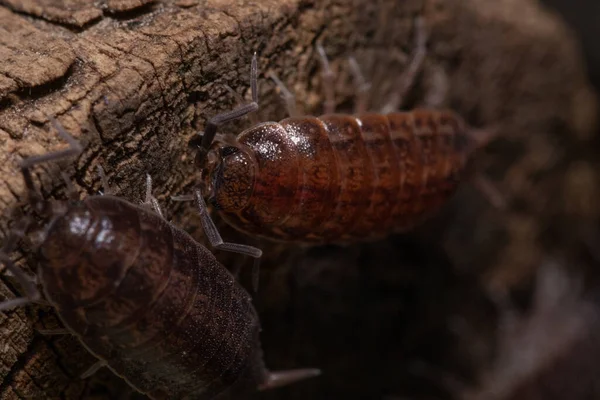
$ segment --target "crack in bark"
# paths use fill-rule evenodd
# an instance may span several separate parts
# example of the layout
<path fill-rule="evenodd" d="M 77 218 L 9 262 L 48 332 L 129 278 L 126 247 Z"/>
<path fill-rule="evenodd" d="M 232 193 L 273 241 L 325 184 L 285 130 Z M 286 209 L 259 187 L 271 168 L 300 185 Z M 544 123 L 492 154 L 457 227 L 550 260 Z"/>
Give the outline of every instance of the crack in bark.
<path fill-rule="evenodd" d="M 3 393 L 7 387 L 11 387 L 14 393 L 18 395 L 21 398 L 25 398 L 20 396 L 18 391 L 13 385 L 15 384 L 14 379 L 15 375 L 19 373 L 24 373 L 28 374 L 26 370 L 27 365 L 30 357 L 32 356 L 31 351 L 36 345 L 35 340 L 31 340 L 28 344 L 26 348 L 20 355 L 15 363 L 10 367 L 8 372 L 5 377 L 0 383 L 0 393 Z"/>
<path fill-rule="evenodd" d="M 54 15 L 44 10 L 38 13 L 15 7 L 19 3 L 11 4 L 8 2 L 4 2 L 3 6 L 9 8 L 13 13 L 25 16 L 32 19 L 42 21 L 65 28 L 75 33 L 81 33 L 92 28 L 106 18 L 111 18 L 122 22 L 136 19 L 153 13 L 159 2 L 150 1 L 128 9 L 119 10 L 117 9 L 112 9 L 105 5 L 104 6 L 92 8 L 92 10 L 97 10 L 97 12 L 81 20 L 74 19 L 70 20 L 62 18 L 55 13 Z M 35 0 L 21 2 L 20 4 L 36 3 Z"/>

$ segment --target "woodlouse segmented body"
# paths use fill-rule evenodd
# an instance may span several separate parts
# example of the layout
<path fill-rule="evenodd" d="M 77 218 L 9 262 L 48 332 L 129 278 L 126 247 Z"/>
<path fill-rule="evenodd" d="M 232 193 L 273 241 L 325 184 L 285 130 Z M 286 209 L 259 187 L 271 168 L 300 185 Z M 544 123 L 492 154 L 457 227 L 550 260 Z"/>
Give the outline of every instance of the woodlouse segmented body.
<path fill-rule="evenodd" d="M 29 168 L 38 163 L 77 154 L 81 149 L 75 141 L 57 125 L 58 130 L 75 148 L 24 160 L 23 172 L 33 205 L 46 219 L 43 237 L 38 247 L 39 265 L 37 275 L 42 284 L 46 300 L 54 307 L 69 333 L 74 334 L 86 348 L 108 367 L 137 390 L 153 399 L 211 399 L 220 393 L 240 386 L 270 388 L 318 374 L 318 370 L 300 370 L 272 373 L 265 368 L 259 338 L 260 324 L 250 296 L 218 261 L 208 249 L 196 242 L 185 232 L 163 219 L 157 207 L 156 212 L 111 195 L 91 196 L 82 201 L 52 204 L 41 200 L 34 191 Z M 25 277 L 7 257 L 15 243 L 15 236 L 6 240 L 1 259 L 20 279 L 29 297 L 0 302 L 0 310 L 42 299 L 34 284 Z M 260 250 L 248 246 L 223 243 L 217 231 L 217 247 L 260 257 Z M 203 200 L 198 196 L 198 204 L 203 218 L 208 216 Z M 203 219 L 203 224 L 209 223 L 207 236 L 214 236 L 212 221 Z M 147 204 L 157 204 L 148 189 Z"/>
<path fill-rule="evenodd" d="M 216 260 L 210 251 L 197 243 L 184 232 L 170 224 L 154 213 L 112 196 L 92 196 L 70 209 L 54 221 L 40 250 L 39 274 L 48 300 L 55 307 L 64 323 L 89 350 L 138 390 L 154 398 L 182 398 L 187 395 L 210 399 L 214 395 L 233 384 L 241 375 L 248 373 L 258 382 L 266 381 L 258 339 L 259 321 L 248 294 Z"/>
<path fill-rule="evenodd" d="M 482 138 L 476 138 L 460 116 L 451 111 L 422 108 L 406 112 L 395 112 L 415 76 L 424 57 L 425 39 L 422 20 L 418 19 L 416 52 L 401 80 L 399 94 L 388 104 L 383 113 L 367 113 L 364 96 L 368 87 L 355 60 L 350 59 L 359 93 L 355 115 L 334 114 L 333 76 L 323 49 L 318 47 L 324 71 L 325 114 L 319 117 L 296 116 L 294 98 L 277 77 L 272 76 L 286 99 L 291 117 L 281 121 L 263 123 L 245 130 L 233 140 L 216 134 L 217 126 L 258 109 L 256 54 L 252 61 L 251 74 L 252 102 L 229 112 L 217 115 L 208 121 L 195 161 L 202 172 L 201 184 L 204 194 L 229 224 L 244 232 L 274 240 L 322 243 L 345 242 L 375 238 L 411 229 L 426 217 L 438 211 L 456 189 L 476 149 L 483 144 Z"/>
<path fill-rule="evenodd" d="M 299 117 L 261 124 L 242 132 L 234 145 L 225 145 L 217 141 L 207 155 L 204 182 L 210 200 L 228 223 L 243 231 L 281 240 L 325 242 L 345 241 L 375 237 L 412 228 L 426 216 L 438 210 L 455 190 L 468 161 L 473 144 L 460 117 L 451 112 L 422 109 L 404 113 L 347 115 L 331 114 L 318 117 Z"/>

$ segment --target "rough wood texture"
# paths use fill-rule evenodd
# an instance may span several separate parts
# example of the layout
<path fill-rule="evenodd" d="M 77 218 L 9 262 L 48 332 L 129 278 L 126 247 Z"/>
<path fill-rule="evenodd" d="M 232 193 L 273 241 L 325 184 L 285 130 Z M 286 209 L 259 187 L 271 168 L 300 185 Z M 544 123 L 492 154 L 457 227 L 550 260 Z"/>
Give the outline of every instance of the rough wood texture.
<path fill-rule="evenodd" d="M 331 248 L 279 252 L 268 247 L 258 304 L 264 321 L 263 339 L 268 363 L 274 368 L 308 365 L 322 366 L 326 375 L 313 382 L 263 394 L 261 398 L 378 398 L 395 393 L 420 398 L 439 398 L 442 390 L 414 376 L 419 361 L 472 374 L 477 360 L 490 358 L 490 350 L 474 355 L 473 342 L 456 345 L 456 337 L 445 334 L 450 317 L 473 322 L 479 332 L 490 332 L 484 316 L 491 308 L 478 284 L 499 292 L 527 281 L 544 256 L 570 247 L 584 223 L 600 216 L 595 131 L 596 99 L 586 80 L 577 45 L 559 20 L 546 12 L 533 0 L 449 0 L 323 1 L 277 0 L 254 2 L 242 0 L 105 1 L 2 0 L 0 8 L 0 228 L 6 235 L 14 207 L 23 199 L 23 183 L 16 164 L 20 158 L 62 147 L 44 115 L 53 115 L 87 146 L 84 154 L 67 171 L 85 191 L 100 189 L 94 166 L 103 164 L 119 194 L 131 199 L 140 198 L 146 172 L 155 177 L 155 192 L 172 216 L 188 229 L 198 228 L 189 207 L 166 202 L 169 195 L 184 192 L 196 179 L 186 142 L 207 117 L 233 106 L 237 100 L 223 87 L 228 84 L 240 93 L 247 90 L 251 52 L 258 51 L 260 74 L 262 118 L 282 118 L 286 113 L 265 73 L 275 71 L 310 111 L 319 111 L 320 85 L 314 42 L 322 40 L 338 74 L 339 104 L 348 110 L 351 93 L 344 56 L 354 54 L 373 83 L 372 104 L 382 106 L 412 47 L 412 17 L 423 13 L 431 32 L 426 68 L 408 106 L 422 101 L 424 90 L 444 72 L 450 80 L 448 103 L 475 126 L 495 126 L 502 135 L 480 159 L 486 170 L 512 202 L 508 212 L 495 211 L 473 190 L 466 186 L 441 215 L 414 235 L 347 249 Z M 35 398 L 114 398 L 129 391 L 124 383 L 104 370 L 85 382 L 77 378 L 94 361 L 72 337 L 41 337 L 33 328 L 58 324 L 49 309 L 31 307 L 0 315 L 0 399 Z M 36 175 L 44 196 L 60 195 L 64 187 L 56 166 L 45 166 Z M 1 277 L 1 296 L 12 296 L 19 291 L 10 277 Z M 229 231 L 224 234 L 231 241 L 235 235 Z"/>

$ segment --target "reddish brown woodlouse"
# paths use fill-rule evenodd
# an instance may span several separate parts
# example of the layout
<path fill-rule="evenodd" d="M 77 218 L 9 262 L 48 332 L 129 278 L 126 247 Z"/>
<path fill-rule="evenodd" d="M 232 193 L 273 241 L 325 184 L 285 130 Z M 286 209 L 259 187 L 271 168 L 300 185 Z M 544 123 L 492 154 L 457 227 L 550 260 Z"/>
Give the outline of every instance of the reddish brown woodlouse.
<path fill-rule="evenodd" d="M 319 117 L 295 116 L 295 99 L 276 77 L 272 76 L 285 96 L 291 117 L 278 122 L 265 122 L 245 130 L 234 140 L 216 134 L 217 127 L 258 109 L 256 54 L 252 60 L 251 77 L 252 102 L 234 110 L 215 116 L 208 121 L 195 159 L 202 172 L 201 185 L 204 194 L 227 222 L 241 231 L 274 240 L 305 242 L 343 242 L 380 237 L 395 231 L 407 231 L 439 209 L 455 191 L 475 149 L 483 144 L 483 138 L 477 138 L 458 115 L 450 111 L 419 109 L 408 112 L 366 113 L 364 94 L 367 87 L 355 61 L 351 60 L 359 95 L 356 115 L 334 114 L 333 76 L 323 49 L 319 46 L 325 82 L 325 114 Z M 397 108 L 420 68 L 425 54 L 425 35 L 422 19 L 417 19 L 417 43 L 415 53 L 401 81 L 399 94 L 385 107 L 391 111 Z"/>
<path fill-rule="evenodd" d="M 37 288 L 36 281 L 18 268 L 9 257 L 20 237 L 36 232 L 32 218 L 23 219 L 6 240 L 0 253 L 0 259 L 18 280 L 27 296 L 0 302 L 0 311 L 34 302 L 46 303 L 54 307 L 66 328 L 62 333 L 74 334 L 87 349 L 100 360 L 83 376 L 88 376 L 105 365 L 137 390 L 153 399 L 211 399 L 221 393 L 251 386 L 266 390 L 320 374 L 316 368 L 271 372 L 266 369 L 259 339 L 260 324 L 250 296 L 204 246 L 196 242 L 185 232 L 163 219 L 156 201 L 151 194 L 151 182 L 149 178 L 146 202 L 154 207 L 154 211 L 111 195 L 92 195 L 81 201 L 76 191 L 71 190 L 71 201 L 51 203 L 41 199 L 34 187 L 30 171 L 34 165 L 80 154 L 83 147 L 52 119 L 60 135 L 71 145 L 68 149 L 22 160 L 21 167 L 32 208 L 45 221 L 37 229 L 41 240 L 37 245 L 38 261 L 37 280 L 42 284 L 45 301 Z M 249 246 L 224 243 L 209 216 L 200 193 L 196 197 L 206 234 L 214 247 L 257 257 L 261 257 L 261 250 Z"/>

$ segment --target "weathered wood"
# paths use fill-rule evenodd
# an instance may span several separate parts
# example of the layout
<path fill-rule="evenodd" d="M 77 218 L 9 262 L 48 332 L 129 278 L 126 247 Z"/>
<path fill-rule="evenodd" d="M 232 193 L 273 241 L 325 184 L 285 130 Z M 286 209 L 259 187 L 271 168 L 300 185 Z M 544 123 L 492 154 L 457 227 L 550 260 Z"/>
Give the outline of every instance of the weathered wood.
<path fill-rule="evenodd" d="M 495 126 L 503 138 L 491 146 L 481 162 L 514 205 L 505 214 L 492 209 L 471 189 L 462 190 L 443 215 L 421 230 L 435 228 L 436 238 L 446 249 L 457 269 L 481 271 L 490 287 L 503 288 L 530 275 L 548 249 L 566 247 L 584 219 L 600 216 L 600 196 L 592 183 L 599 180 L 590 154 L 584 151 L 593 138 L 597 102 L 585 77 L 576 42 L 560 21 L 540 8 L 535 0 L 372 1 L 368 0 L 320 1 L 283 0 L 255 1 L 216 0 L 69 2 L 49 0 L 3 0 L 0 13 L 0 228 L 6 235 L 14 207 L 23 200 L 23 183 L 16 164 L 22 157 L 64 147 L 48 124 L 46 115 L 54 116 L 87 147 L 68 173 L 87 191 L 100 189 L 94 166 L 103 165 L 118 193 L 132 199 L 140 199 L 146 172 L 154 176 L 155 192 L 164 205 L 169 195 L 182 193 L 194 183 L 194 170 L 186 142 L 207 117 L 233 106 L 237 100 L 223 87 L 228 84 L 240 93 L 248 90 L 249 60 L 255 50 L 259 58 L 262 119 L 282 118 L 286 113 L 266 74 L 274 70 L 310 111 L 318 111 L 321 98 L 315 42 L 322 41 L 338 75 L 339 102 L 344 108 L 352 93 L 344 57 L 354 54 L 373 84 L 372 103 L 377 107 L 383 105 L 411 50 L 413 17 L 423 13 L 431 32 L 425 71 L 414 91 L 412 105 L 420 101 L 441 70 L 449 79 L 448 103 L 476 126 Z M 94 361 L 71 337 L 47 338 L 34 333 L 33 326 L 46 325 L 53 315 L 47 309 L 30 307 L 0 315 L 0 399 L 31 398 L 113 398 L 127 386 L 107 372 L 83 382 L 77 376 Z M 267 275 L 259 300 L 268 326 L 275 330 L 291 300 L 300 312 L 324 316 L 332 309 L 299 300 L 305 291 L 292 292 L 284 283 L 295 277 L 287 263 Z M 345 360 L 331 360 L 329 377 L 307 386 L 271 394 L 274 398 L 321 398 L 345 392 L 357 396 L 382 391 L 367 377 L 362 386 L 338 368 Z M 311 337 L 294 336 L 298 344 L 289 349 L 287 337 L 268 334 L 264 350 L 274 366 L 288 366 L 291 359 L 309 365 L 301 350 L 314 354 L 327 350 L 327 340 L 311 346 Z M 59 195 L 64 188 L 56 166 L 44 166 L 35 177 L 45 196 Z M 318 317 L 313 328 L 303 328 L 301 317 L 280 332 L 320 332 Z M 1 277 L 0 294 L 12 297 L 19 291 L 12 278 Z M 167 203 L 169 214 L 178 219 L 191 214 L 189 207 Z M 341 259 L 331 267 L 338 273 L 352 267 Z M 302 278 L 318 287 L 317 273 Z M 397 261 L 388 256 L 388 268 L 398 268 Z M 195 220 L 185 220 L 185 228 L 193 228 Z M 284 262 L 274 255 L 271 264 Z"/>

